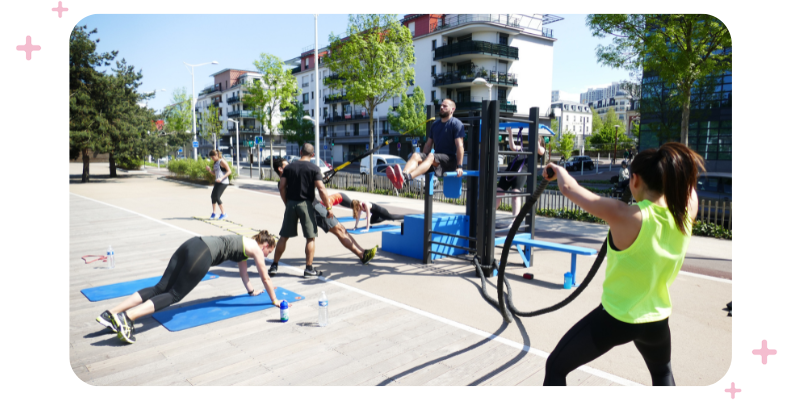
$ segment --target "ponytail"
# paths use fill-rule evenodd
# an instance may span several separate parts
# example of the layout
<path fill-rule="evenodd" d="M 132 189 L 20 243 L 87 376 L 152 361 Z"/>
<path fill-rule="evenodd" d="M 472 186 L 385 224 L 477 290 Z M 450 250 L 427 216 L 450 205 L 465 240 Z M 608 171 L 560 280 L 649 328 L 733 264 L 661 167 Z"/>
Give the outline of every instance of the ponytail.
<path fill-rule="evenodd" d="M 690 231 L 692 222 L 688 217 L 688 208 L 692 190 L 696 190 L 699 169 L 705 171 L 703 158 L 697 153 L 681 143 L 669 142 L 656 149 L 648 149 L 641 152 L 632 162 L 630 166 L 630 172 L 640 176 L 648 189 L 664 195 L 668 208 L 681 232 L 685 235 Z"/>
<path fill-rule="evenodd" d="M 359 213 L 361 212 L 362 206 L 360 201 L 358 200 L 353 200 L 351 201 L 351 205 L 353 212 L 353 218 L 357 220 L 359 217 Z"/>

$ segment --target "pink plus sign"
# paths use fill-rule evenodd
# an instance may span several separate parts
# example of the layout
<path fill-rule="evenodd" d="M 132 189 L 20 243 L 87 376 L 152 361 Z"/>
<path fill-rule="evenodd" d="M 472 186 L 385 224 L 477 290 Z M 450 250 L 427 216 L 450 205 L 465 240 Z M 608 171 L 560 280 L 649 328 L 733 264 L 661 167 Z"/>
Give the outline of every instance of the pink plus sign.
<path fill-rule="evenodd" d="M 59 18 L 61 18 L 64 11 L 68 11 L 70 9 L 66 8 L 64 8 L 62 7 L 62 3 L 60 0 L 58 3 L 58 8 L 54 8 L 50 9 L 53 11 L 57 11 L 59 15 Z"/>
<path fill-rule="evenodd" d="M 15 48 L 19 51 L 25 51 L 26 53 L 26 58 L 27 60 L 31 60 L 31 55 L 32 51 L 39 51 L 41 50 L 41 46 L 37 45 L 32 45 L 30 36 L 26 36 L 26 44 L 24 45 L 19 45 Z"/>
<path fill-rule="evenodd" d="M 732 381 L 731 388 L 729 389 L 725 389 L 725 392 L 727 392 L 731 393 L 731 399 L 735 399 L 735 394 L 742 391 L 743 390 L 735 388 L 735 385 Z"/>
<path fill-rule="evenodd" d="M 767 342 L 766 340 L 762 340 L 762 345 L 761 349 L 756 349 L 752 351 L 752 354 L 756 355 L 760 355 L 762 359 L 762 364 L 767 364 L 767 359 L 768 355 L 773 355 L 777 354 L 777 351 L 773 349 L 768 349 L 767 346 Z"/>

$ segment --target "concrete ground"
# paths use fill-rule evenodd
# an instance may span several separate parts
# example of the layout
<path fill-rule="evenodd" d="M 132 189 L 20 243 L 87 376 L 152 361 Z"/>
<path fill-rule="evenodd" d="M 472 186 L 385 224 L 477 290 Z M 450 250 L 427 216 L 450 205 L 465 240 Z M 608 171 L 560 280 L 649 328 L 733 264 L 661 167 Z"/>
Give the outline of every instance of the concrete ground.
<path fill-rule="evenodd" d="M 89 303 L 79 291 L 84 288 L 160 275 L 173 250 L 192 235 L 225 235 L 227 231 L 191 218 L 210 214 L 210 188 L 164 180 L 145 172 L 119 173 L 119 178 L 109 179 L 103 164 L 92 164 L 92 183 L 80 184 L 80 164 L 70 164 L 70 360 L 77 377 L 92 384 L 183 384 L 422 385 L 492 385 L 542 384 L 544 360 L 566 330 L 599 304 L 605 266 L 576 301 L 556 312 L 506 325 L 497 311 L 480 296 L 480 282 L 469 263 L 453 257 L 427 266 L 416 260 L 381 251 L 371 265 L 363 266 L 329 234 L 319 236 L 314 265 L 325 272 L 326 279 L 312 282 L 298 278 L 304 262 L 303 238 L 290 239 L 277 279 L 277 284 L 308 297 L 291 309 L 290 325 L 275 323 L 278 313 L 273 309 L 174 333 L 149 318 L 142 318 L 136 345 L 122 346 L 114 336 L 102 331 L 93 318 L 120 300 Z M 711 385 L 724 376 L 731 362 L 731 320 L 722 309 L 731 299 L 731 241 L 693 237 L 684 268 L 671 289 L 674 308 L 670 321 L 672 336 L 672 365 L 678 385 Z M 571 293 L 561 288 L 564 273 L 569 269 L 569 254 L 536 250 L 532 269 L 523 268 L 517 255 L 511 255 L 507 271 L 517 307 L 527 310 L 553 305 Z M 253 228 L 279 232 L 284 208 L 273 183 L 243 180 L 222 195 L 231 221 Z M 614 349 L 570 375 L 570 385 L 650 384 L 649 373 L 634 346 L 629 344 Z M 598 248 L 607 229 L 602 225 L 537 217 L 536 238 Z M 234 266 L 211 267 L 222 279 L 201 283 L 181 304 L 189 304 L 215 297 L 243 294 L 243 287 Z M 350 197 L 374 201 L 395 212 L 422 213 L 422 201 L 350 192 Z M 110 243 L 117 253 L 117 269 L 105 271 L 83 263 L 81 255 L 102 253 Z M 324 328 L 315 327 L 316 311 L 314 301 L 322 289 L 329 294 L 333 324 Z M 318 378 L 304 371 L 317 365 L 348 366 L 348 370 Z M 381 233 L 354 236 L 364 249 L 381 243 Z M 578 257 L 578 281 L 582 281 L 594 258 Z M 435 203 L 436 212 L 463 213 L 463 207 Z M 278 336 L 269 343 L 247 339 L 271 332 Z M 154 372 L 168 365 L 179 365 L 177 372 L 167 376 Z M 522 273 L 533 271 L 535 281 L 522 280 Z M 348 216 L 348 209 L 335 208 L 336 216 Z M 198 359 L 215 360 L 198 364 Z"/>

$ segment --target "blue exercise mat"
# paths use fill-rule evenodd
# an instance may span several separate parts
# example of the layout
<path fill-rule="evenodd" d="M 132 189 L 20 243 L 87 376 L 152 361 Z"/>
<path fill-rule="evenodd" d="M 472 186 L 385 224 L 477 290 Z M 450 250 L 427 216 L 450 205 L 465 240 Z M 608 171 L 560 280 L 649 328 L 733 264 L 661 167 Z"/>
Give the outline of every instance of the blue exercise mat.
<path fill-rule="evenodd" d="M 350 216 L 346 217 L 337 217 L 337 219 L 340 223 L 351 222 L 355 221 L 356 220 L 352 217 L 348 217 Z"/>
<path fill-rule="evenodd" d="M 358 235 L 359 234 L 367 234 L 376 232 L 387 231 L 397 230 L 398 232 L 402 228 L 398 225 L 391 225 L 387 224 L 385 225 L 379 225 L 371 226 L 368 232 L 363 231 L 367 228 L 349 229 L 347 230 L 349 233 Z"/>
<path fill-rule="evenodd" d="M 245 294 L 182 307 L 167 308 L 166 310 L 155 313 L 151 315 L 168 330 L 174 332 L 199 326 L 274 307 L 268 294 L 265 292 L 258 296 L 252 296 Z M 290 303 L 305 299 L 305 297 L 291 291 L 279 287 L 275 290 L 278 300 L 285 300 Z"/>
<path fill-rule="evenodd" d="M 159 282 L 162 277 L 158 276 L 143 279 L 95 287 L 82 290 L 80 291 L 89 301 L 94 302 L 130 295 L 144 288 L 155 286 Z M 208 273 L 203 277 L 202 281 L 219 278 L 217 274 Z"/>

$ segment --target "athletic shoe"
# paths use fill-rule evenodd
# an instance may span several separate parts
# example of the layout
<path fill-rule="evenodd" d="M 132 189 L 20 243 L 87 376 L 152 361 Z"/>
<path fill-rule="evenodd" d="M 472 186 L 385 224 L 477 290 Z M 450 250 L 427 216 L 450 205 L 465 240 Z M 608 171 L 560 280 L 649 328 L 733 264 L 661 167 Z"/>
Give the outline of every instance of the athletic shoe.
<path fill-rule="evenodd" d="M 212 218 L 212 220 L 216 218 L 216 214 L 214 213 L 212 213 L 210 217 L 211 220 Z"/>
<path fill-rule="evenodd" d="M 268 271 L 268 275 L 271 277 L 275 277 L 277 274 L 278 269 L 278 265 L 276 264 L 272 264 L 274 265 L 271 265 Z"/>
<path fill-rule="evenodd" d="M 302 277 L 307 278 L 318 277 L 323 275 L 323 272 L 312 268 L 311 270 L 305 269 L 304 272 L 304 276 Z"/>
<path fill-rule="evenodd" d="M 111 313 L 107 310 L 100 315 L 96 318 L 96 321 L 102 325 L 110 329 L 115 333 L 117 332 L 117 329 L 114 323 Z"/>
<path fill-rule="evenodd" d="M 219 218 L 219 220 L 222 220 L 227 217 L 227 214 L 221 214 Z"/>
<path fill-rule="evenodd" d="M 120 340 L 127 343 L 131 344 L 135 343 L 136 340 L 133 334 L 134 330 L 133 322 L 123 313 L 120 313 L 113 316 L 113 318 L 118 327 L 117 335 Z"/>
<path fill-rule="evenodd" d="M 397 188 L 397 189 L 401 189 L 403 185 L 399 186 L 398 185 L 398 176 L 400 176 L 394 169 L 394 167 L 398 165 L 393 165 L 385 169 L 385 171 L 388 179 L 389 179 L 393 186 Z"/>
<path fill-rule="evenodd" d="M 362 265 L 367 265 L 374 257 L 378 248 L 377 244 L 375 247 L 364 252 L 363 257 L 361 260 Z"/>
<path fill-rule="evenodd" d="M 410 173 L 404 173 L 401 175 L 404 179 L 402 181 L 402 186 L 405 187 L 409 185 L 413 180 L 413 179 Z"/>

